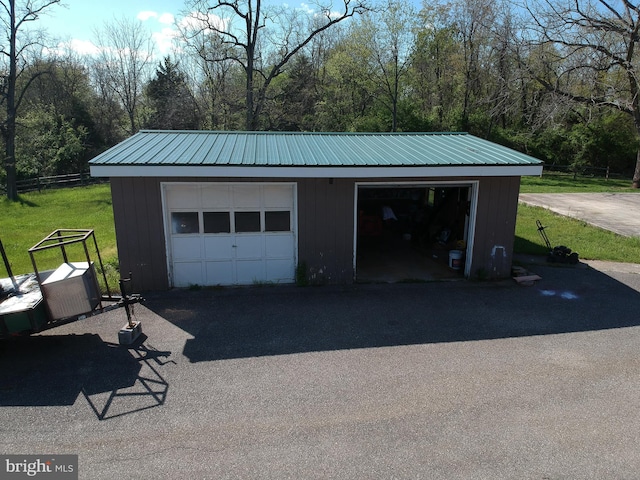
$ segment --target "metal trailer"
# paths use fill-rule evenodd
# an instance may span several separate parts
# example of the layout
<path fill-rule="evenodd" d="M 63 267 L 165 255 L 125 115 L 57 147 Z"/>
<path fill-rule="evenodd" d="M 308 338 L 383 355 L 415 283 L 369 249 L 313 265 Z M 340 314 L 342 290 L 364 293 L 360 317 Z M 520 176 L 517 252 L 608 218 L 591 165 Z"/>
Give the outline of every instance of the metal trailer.
<path fill-rule="evenodd" d="M 115 295 L 111 292 L 93 230 L 69 229 L 57 229 L 28 250 L 35 272 L 14 277 L 0 241 L 0 248 L 10 279 L 0 279 L 0 339 L 20 335 L 28 335 L 81 319 L 120 307 L 125 307 L 128 322 L 123 329 L 129 329 L 139 333 L 140 325 L 132 320 L 132 305 L 144 300 L 139 294 L 127 293 L 127 286 L 131 284 L 131 278 L 120 280 L 121 295 Z M 56 270 L 39 270 L 36 257 L 40 252 L 59 249 L 63 263 Z M 102 295 L 88 245 L 92 240 L 107 294 Z M 70 262 L 69 246 L 81 244 L 84 258 L 82 262 Z"/>

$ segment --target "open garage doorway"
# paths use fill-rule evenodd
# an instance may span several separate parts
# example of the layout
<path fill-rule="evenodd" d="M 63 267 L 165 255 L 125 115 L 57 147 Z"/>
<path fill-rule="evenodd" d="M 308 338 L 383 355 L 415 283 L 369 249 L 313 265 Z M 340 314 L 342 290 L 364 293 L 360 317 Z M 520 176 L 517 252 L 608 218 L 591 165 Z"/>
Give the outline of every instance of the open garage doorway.
<path fill-rule="evenodd" d="M 424 281 L 461 278 L 465 277 L 468 247 L 471 241 L 474 201 L 474 184 L 427 183 L 423 184 L 358 184 L 356 199 L 356 254 L 355 259 L 356 282 L 387 282 Z"/>

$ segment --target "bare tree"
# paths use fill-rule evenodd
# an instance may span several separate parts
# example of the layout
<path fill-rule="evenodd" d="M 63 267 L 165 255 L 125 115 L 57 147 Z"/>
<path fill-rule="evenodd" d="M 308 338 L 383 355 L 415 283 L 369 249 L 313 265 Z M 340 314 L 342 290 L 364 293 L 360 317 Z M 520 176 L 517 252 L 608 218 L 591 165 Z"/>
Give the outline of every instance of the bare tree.
<path fill-rule="evenodd" d="M 530 98 L 533 89 L 540 87 L 532 81 L 527 71 L 522 65 L 525 48 L 519 20 L 509 1 L 497 3 L 495 16 L 491 17 L 489 43 L 489 50 L 482 67 L 483 73 L 481 81 L 485 90 L 480 105 L 486 108 L 488 119 L 486 134 L 489 138 L 496 124 L 504 130 L 513 125 L 520 126 L 531 125 L 529 114 L 530 110 Z"/>
<path fill-rule="evenodd" d="M 203 117 L 205 127 L 212 129 L 228 129 L 230 125 L 229 113 L 233 102 L 233 97 L 229 83 L 233 68 L 237 68 L 231 60 L 208 61 L 211 57 L 211 52 L 217 52 L 220 57 L 228 57 L 221 54 L 220 50 L 226 48 L 220 37 L 202 29 L 200 22 L 188 22 L 176 24 L 180 33 L 181 48 L 175 50 L 183 52 L 184 59 L 182 61 L 192 83 L 196 86 L 197 98 Z"/>
<path fill-rule="evenodd" d="M 317 36 L 332 26 L 368 9 L 366 0 L 342 0 L 338 8 L 331 4 L 316 4 L 319 13 L 306 18 L 300 10 L 269 10 L 264 8 L 261 0 L 191 0 L 189 5 L 192 10 L 191 16 L 195 23 L 201 25 L 200 29 L 218 37 L 223 48 L 209 53 L 208 61 L 214 62 L 230 60 L 240 65 L 244 71 L 246 112 L 245 126 L 247 130 L 256 130 L 261 112 L 265 104 L 267 91 L 272 81 L 283 72 L 288 62 Z"/>
<path fill-rule="evenodd" d="M 110 84 L 108 69 L 97 62 L 93 61 L 90 70 L 91 82 L 96 92 L 96 101 L 94 109 L 94 115 L 95 127 L 100 136 L 104 139 L 105 144 L 109 146 L 114 145 L 126 137 L 130 126 L 130 122 L 128 118 L 124 121 L 127 116 L 119 99 Z"/>
<path fill-rule="evenodd" d="M 637 132 L 640 137 L 640 80 L 638 76 L 638 49 L 640 41 L 640 2 L 627 0 L 590 0 L 586 1 L 570 0 L 546 0 L 539 4 L 526 5 L 533 21 L 531 37 L 540 45 L 545 47 L 545 60 L 549 65 L 544 76 L 530 69 L 532 74 L 545 89 L 567 99 L 589 105 L 609 107 L 632 115 Z M 640 151 L 638 151 L 633 182 L 634 188 L 640 188 Z"/>
<path fill-rule="evenodd" d="M 96 32 L 101 51 L 94 68 L 97 73 L 95 78 L 105 83 L 99 88 L 111 90 L 116 96 L 127 114 L 129 122 L 129 134 L 134 134 L 138 130 L 137 117 L 140 96 L 143 90 L 143 86 L 149 75 L 149 71 L 153 57 L 153 45 L 151 33 L 144 30 L 142 23 L 122 17 L 106 23 L 102 31 Z"/>
<path fill-rule="evenodd" d="M 416 41 L 411 60 L 412 76 L 411 89 L 412 101 L 428 116 L 432 116 L 433 120 L 437 122 L 437 129 L 449 128 L 445 123 L 446 114 L 454 109 L 458 89 L 458 78 L 459 72 L 463 71 L 457 29 L 451 17 L 451 8 L 436 3 L 423 6 L 418 17 L 421 25 L 417 30 Z"/>
<path fill-rule="evenodd" d="M 42 47 L 42 36 L 32 31 L 28 31 L 26 27 L 29 23 L 37 20 L 40 15 L 53 5 L 58 4 L 61 0 L 0 0 L 0 22 L 4 28 L 4 35 L 0 50 L 4 61 L 2 66 L 0 90 L 0 103 L 3 103 L 6 116 L 0 125 L 0 132 L 5 144 L 5 151 L 4 166 L 6 174 L 6 195 L 11 200 L 17 200 L 15 151 L 16 123 L 17 114 L 24 95 L 32 81 L 43 72 L 30 71 L 29 77 L 17 89 L 17 81 L 29 63 L 29 57 L 32 52 Z"/>
<path fill-rule="evenodd" d="M 380 99 L 391 114 L 391 129 L 394 133 L 398 127 L 398 106 L 401 95 L 401 88 L 402 80 L 408 70 L 411 54 L 415 44 L 416 17 L 417 13 L 409 1 L 388 0 L 382 10 L 373 14 L 363 16 L 362 29 L 364 40 L 367 44 L 374 66 L 372 70 L 380 89 Z"/>
<path fill-rule="evenodd" d="M 462 42 L 464 86 L 463 91 L 462 120 L 464 129 L 468 128 L 469 122 L 469 116 L 472 109 L 472 101 L 482 97 L 483 86 L 481 81 L 483 65 L 489 62 L 488 58 L 490 39 L 490 27 L 495 21 L 495 2 L 491 0 L 458 0 L 454 7 L 454 16 Z"/>

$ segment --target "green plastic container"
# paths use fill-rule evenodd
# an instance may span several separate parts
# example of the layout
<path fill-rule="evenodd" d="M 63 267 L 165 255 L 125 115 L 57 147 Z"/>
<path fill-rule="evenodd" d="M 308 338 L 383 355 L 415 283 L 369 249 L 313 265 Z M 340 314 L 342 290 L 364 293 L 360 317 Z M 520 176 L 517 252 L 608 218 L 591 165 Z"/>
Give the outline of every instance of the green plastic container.
<path fill-rule="evenodd" d="M 37 281 L 34 274 L 16 277 L 12 283 L 5 279 L 0 279 L 3 290 L 9 294 L 0 301 L 0 338 L 11 335 L 37 332 L 42 330 L 47 325 L 49 318 L 45 304 Z"/>

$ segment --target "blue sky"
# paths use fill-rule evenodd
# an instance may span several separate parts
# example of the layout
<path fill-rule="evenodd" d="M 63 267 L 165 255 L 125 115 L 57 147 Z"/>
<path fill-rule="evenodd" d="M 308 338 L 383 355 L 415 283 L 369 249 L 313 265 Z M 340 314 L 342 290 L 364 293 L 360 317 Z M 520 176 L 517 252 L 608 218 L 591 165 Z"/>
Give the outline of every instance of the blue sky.
<path fill-rule="evenodd" d="M 73 50 L 81 54 L 90 54 L 98 52 L 95 43 L 97 43 L 96 30 L 102 30 L 107 22 L 112 22 L 116 19 L 126 18 L 130 20 L 137 19 L 143 22 L 144 26 L 152 32 L 156 47 L 156 55 L 161 56 L 171 53 L 171 40 L 176 31 L 174 25 L 175 20 L 181 17 L 186 7 L 185 0 L 62 0 L 62 4 L 50 6 L 33 26 L 44 29 L 53 37 L 62 41 Z M 300 8 L 308 8 L 306 4 L 298 0 L 289 1 L 285 0 L 273 0 L 291 5 L 295 4 Z"/>
<path fill-rule="evenodd" d="M 142 21 L 144 26 L 153 34 L 156 56 L 160 57 L 172 53 L 172 38 L 176 35 L 175 21 L 183 16 L 186 7 L 185 0 L 62 0 L 61 4 L 54 5 L 48 8 L 32 26 L 39 29 L 44 29 L 53 37 L 64 43 L 65 47 L 83 55 L 97 53 L 97 38 L 95 32 L 103 29 L 106 23 L 123 18 Z M 282 3 L 296 8 L 309 9 L 309 5 L 303 0 L 265 0 L 274 3 Z M 411 0 L 419 8 L 421 0 Z M 333 0 L 339 4 L 342 0 Z"/>
<path fill-rule="evenodd" d="M 108 0 L 104 1 L 86 0 L 63 0 L 61 4 L 50 7 L 33 26 L 44 29 L 52 36 L 72 45 L 79 53 L 92 53 L 96 39 L 95 31 L 103 29 L 105 24 L 117 18 L 138 19 L 153 33 L 156 44 L 160 54 L 167 52 L 170 45 L 171 34 L 175 18 L 179 17 L 185 7 L 184 0 Z"/>

